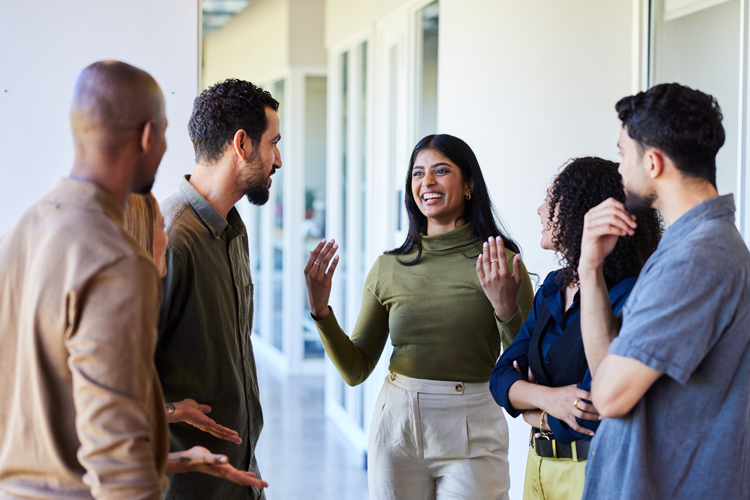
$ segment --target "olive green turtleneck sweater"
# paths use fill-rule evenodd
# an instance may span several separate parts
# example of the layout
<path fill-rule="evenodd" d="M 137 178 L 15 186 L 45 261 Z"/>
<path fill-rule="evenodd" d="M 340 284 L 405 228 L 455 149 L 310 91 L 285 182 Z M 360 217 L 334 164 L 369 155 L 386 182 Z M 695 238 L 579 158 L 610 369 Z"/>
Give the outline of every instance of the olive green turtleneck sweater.
<path fill-rule="evenodd" d="M 518 298 L 519 310 L 509 322 L 504 324 L 497 321 L 491 304 L 485 295 L 476 272 L 476 258 L 482 249 L 471 242 L 471 226 L 467 224 L 457 229 L 438 235 L 422 237 L 423 254 L 415 266 L 403 266 L 394 255 L 381 255 L 374 264 L 366 280 L 361 309 L 351 339 L 342 331 L 332 311 L 323 320 L 315 321 L 325 349 L 344 380 L 350 385 L 360 384 L 369 376 L 381 355 L 389 333 L 394 347 L 388 370 L 409 377 L 432 380 L 471 382 L 487 382 L 500 352 L 502 327 L 502 344 L 507 347 L 518 332 L 533 304 L 533 289 L 526 269 L 522 266 L 523 279 Z M 511 270 L 514 253 L 506 249 L 506 257 Z M 397 258 L 408 263 L 417 255 L 413 253 Z"/>

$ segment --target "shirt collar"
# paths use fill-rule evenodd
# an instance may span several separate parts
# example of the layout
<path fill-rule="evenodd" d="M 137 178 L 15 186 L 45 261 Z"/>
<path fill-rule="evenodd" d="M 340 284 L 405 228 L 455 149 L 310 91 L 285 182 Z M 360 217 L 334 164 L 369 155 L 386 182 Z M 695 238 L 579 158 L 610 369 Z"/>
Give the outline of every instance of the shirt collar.
<path fill-rule="evenodd" d="M 704 201 L 684 214 L 667 229 L 664 234 L 661 241 L 660 246 L 665 246 L 682 239 L 688 234 L 700 223 L 706 220 L 717 218 L 725 219 L 733 223 L 735 210 L 734 198 L 732 194 L 717 196 Z"/>
<path fill-rule="evenodd" d="M 124 230 L 124 210 L 112 196 L 106 191 L 92 182 L 67 177 L 59 178 L 56 188 L 46 197 L 49 201 L 78 207 L 87 210 L 102 213 Z"/>
<path fill-rule="evenodd" d="M 229 224 L 210 204 L 195 188 L 189 181 L 191 175 L 185 175 L 180 181 L 179 190 L 182 195 L 189 203 L 204 223 L 211 231 L 215 238 L 219 239 Z"/>

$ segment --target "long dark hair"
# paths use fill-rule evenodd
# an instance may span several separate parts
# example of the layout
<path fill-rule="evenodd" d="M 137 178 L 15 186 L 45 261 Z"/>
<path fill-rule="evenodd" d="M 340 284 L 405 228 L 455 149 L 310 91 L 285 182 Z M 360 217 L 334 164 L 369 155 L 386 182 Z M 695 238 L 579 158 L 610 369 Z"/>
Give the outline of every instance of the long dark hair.
<path fill-rule="evenodd" d="M 396 255 L 406 255 L 416 248 L 418 253 L 415 259 L 409 262 L 400 262 L 404 265 L 416 265 L 422 256 L 421 236 L 427 229 L 427 219 L 419 209 L 412 191 L 412 171 L 418 154 L 427 149 L 435 150 L 460 168 L 463 182 L 473 181 L 471 199 L 466 201 L 464 214 L 460 218 L 471 224 L 472 240 L 479 246 L 490 237 L 501 236 L 506 248 L 516 253 L 520 253 L 520 248 L 516 242 L 508 237 L 493 208 L 484 178 L 474 152 L 462 139 L 446 134 L 426 136 L 416 145 L 411 155 L 407 172 L 404 201 L 409 220 L 409 227 L 406 239 L 401 246 L 384 253 Z"/>
<path fill-rule="evenodd" d="M 561 170 L 553 182 L 548 195 L 549 211 L 551 219 L 557 210 L 557 218 L 552 224 L 553 244 L 561 256 L 561 263 L 564 267 L 558 275 L 561 286 L 579 283 L 578 267 L 581 251 L 581 245 L 585 213 L 610 197 L 625 203 L 625 194 L 617 163 L 596 157 L 584 157 L 570 160 Z M 603 273 L 607 281 L 614 284 L 628 277 L 637 276 L 648 258 L 656 250 L 663 231 L 662 219 L 656 210 L 651 209 L 638 217 L 634 236 L 620 237 L 613 250 L 606 258 L 603 265 Z"/>

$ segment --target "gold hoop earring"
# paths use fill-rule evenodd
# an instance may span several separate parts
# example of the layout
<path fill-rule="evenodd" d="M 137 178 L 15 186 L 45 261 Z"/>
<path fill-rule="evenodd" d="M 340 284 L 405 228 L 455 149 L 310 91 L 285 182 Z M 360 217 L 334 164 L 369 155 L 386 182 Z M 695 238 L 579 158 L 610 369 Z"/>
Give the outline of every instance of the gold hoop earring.
<path fill-rule="evenodd" d="M 471 194 L 467 194 L 465 197 L 465 198 L 467 201 L 471 199 Z"/>

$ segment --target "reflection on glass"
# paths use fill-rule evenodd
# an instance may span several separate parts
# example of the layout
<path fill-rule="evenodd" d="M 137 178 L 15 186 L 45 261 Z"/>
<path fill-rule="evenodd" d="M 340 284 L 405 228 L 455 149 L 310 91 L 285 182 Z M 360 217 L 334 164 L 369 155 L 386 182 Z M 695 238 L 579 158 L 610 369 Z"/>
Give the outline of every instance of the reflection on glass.
<path fill-rule="evenodd" d="M 283 253 L 283 238 L 284 234 L 283 217 L 283 211 L 284 201 L 283 197 L 284 175 L 285 169 L 281 168 L 273 176 L 272 188 L 274 192 L 272 199 L 274 215 L 273 220 L 273 319 L 272 343 L 278 350 L 283 351 Z M 273 83 L 273 96 L 280 104 L 278 112 L 281 123 L 283 123 L 284 101 L 284 79 Z"/>
<path fill-rule="evenodd" d="M 366 253 L 366 233 L 367 221 L 366 217 L 367 195 L 367 78 L 367 61 L 368 47 L 366 41 L 359 46 L 359 62 L 360 66 L 359 77 L 359 127 L 358 136 L 360 193 L 359 198 L 359 237 L 360 273 L 359 288 L 360 300 L 368 271 L 367 266 Z M 358 424 L 364 429 L 364 392 L 361 386 L 358 391 Z"/>
<path fill-rule="evenodd" d="M 397 138 L 398 94 L 398 47 L 394 46 L 390 48 L 389 59 L 389 135 L 388 139 L 391 168 L 396 172 L 400 172 L 398 165 Z M 397 231 L 402 231 L 402 202 L 403 194 L 400 187 L 402 182 L 401 176 L 397 175 L 395 180 L 396 186 L 396 195 L 395 226 Z"/>
<path fill-rule="evenodd" d="M 422 32 L 419 76 L 420 83 L 419 94 L 419 114 L 418 139 L 437 132 L 437 101 L 438 79 L 438 51 L 439 1 L 434 1 L 421 10 L 421 34 Z"/>
<path fill-rule="evenodd" d="M 340 261 L 337 268 L 339 279 L 338 283 L 341 288 L 341 300 L 339 304 L 340 312 L 336 313 L 341 325 L 348 325 L 347 318 L 347 261 L 346 257 L 347 239 L 347 222 L 348 200 L 347 194 L 348 128 L 348 103 L 349 55 L 346 51 L 340 56 L 341 74 L 340 101 L 341 149 L 339 154 L 341 159 L 341 233 L 338 238 Z M 339 389 L 337 393 L 338 402 L 346 408 L 346 388 L 343 381 L 339 379 Z"/>
<path fill-rule="evenodd" d="M 263 311 L 264 304 L 262 300 L 262 294 L 260 293 L 262 280 L 261 265 L 261 216 L 262 212 L 260 207 L 255 206 L 251 207 L 253 235 L 251 255 L 251 274 L 254 287 L 254 314 L 255 320 L 252 322 L 257 333 L 261 333 L 259 317 L 261 311 Z"/>
<path fill-rule="evenodd" d="M 306 264 L 310 252 L 325 235 L 326 166 L 326 93 L 327 85 L 325 77 L 311 77 L 307 76 L 305 82 L 305 143 L 304 160 L 305 196 L 304 217 L 301 230 L 305 242 L 301 257 Z M 324 352 L 317 330 L 311 320 L 308 302 L 302 276 L 300 276 L 300 289 L 303 294 L 303 352 L 305 358 L 323 358 Z"/>
<path fill-rule="evenodd" d="M 738 124 L 740 68 L 741 0 L 726 0 L 722 2 L 688 2 L 672 0 L 654 0 L 651 4 L 653 24 L 650 85 L 668 82 L 677 82 L 710 94 L 717 98 L 724 117 L 723 124 L 726 134 L 725 143 L 717 155 L 717 186 L 720 194 L 736 193 L 737 183 Z"/>

